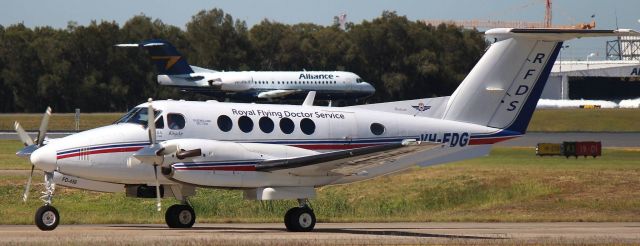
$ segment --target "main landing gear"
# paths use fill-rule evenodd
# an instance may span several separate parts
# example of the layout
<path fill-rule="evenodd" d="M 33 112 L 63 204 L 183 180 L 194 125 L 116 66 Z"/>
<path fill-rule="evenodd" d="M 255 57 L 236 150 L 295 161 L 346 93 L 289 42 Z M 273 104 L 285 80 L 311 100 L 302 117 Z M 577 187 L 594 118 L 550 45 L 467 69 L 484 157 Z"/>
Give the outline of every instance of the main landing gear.
<path fill-rule="evenodd" d="M 166 224 L 171 228 L 190 228 L 194 225 L 196 217 L 195 213 L 192 207 L 185 201 L 181 204 L 176 204 L 169 207 L 166 212 L 165 217 Z"/>
<path fill-rule="evenodd" d="M 307 199 L 298 199 L 299 205 L 298 207 L 295 207 L 288 210 L 285 215 L 284 220 L 285 225 L 288 231 L 295 232 L 307 232 L 313 230 L 316 223 L 316 218 L 312 208 L 310 208 L 309 203 Z"/>
<path fill-rule="evenodd" d="M 45 204 L 36 211 L 35 218 L 35 222 L 37 226 L 40 230 L 47 231 L 54 230 L 58 225 L 60 221 L 59 213 L 56 208 L 51 205 L 54 191 L 55 191 L 55 183 L 53 183 L 53 172 L 45 172 L 45 190 L 41 198 Z"/>

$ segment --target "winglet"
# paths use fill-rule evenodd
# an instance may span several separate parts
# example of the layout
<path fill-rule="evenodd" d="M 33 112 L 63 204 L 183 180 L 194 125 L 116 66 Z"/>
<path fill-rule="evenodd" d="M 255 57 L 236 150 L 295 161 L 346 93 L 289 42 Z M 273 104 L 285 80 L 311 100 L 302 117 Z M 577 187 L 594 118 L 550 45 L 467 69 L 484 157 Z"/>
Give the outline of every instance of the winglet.
<path fill-rule="evenodd" d="M 303 103 L 302 102 L 302 106 L 313 106 L 314 101 L 316 93 L 316 91 L 309 91 L 309 92 L 306 97 Z"/>

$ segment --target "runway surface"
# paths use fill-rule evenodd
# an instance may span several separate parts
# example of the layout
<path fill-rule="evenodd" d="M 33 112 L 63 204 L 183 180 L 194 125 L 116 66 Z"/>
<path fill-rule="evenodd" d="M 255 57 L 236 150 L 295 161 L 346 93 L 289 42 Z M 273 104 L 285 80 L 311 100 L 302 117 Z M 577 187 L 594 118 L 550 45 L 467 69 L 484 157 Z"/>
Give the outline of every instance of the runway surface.
<path fill-rule="evenodd" d="M 524 147 L 535 147 L 536 143 L 547 142 L 553 142 L 560 143 L 564 141 L 601 141 L 604 147 L 640 147 L 640 132 L 622 133 L 608 132 L 604 133 L 572 132 L 551 133 L 531 132 L 522 137 L 503 142 L 496 144 L 499 146 Z M 14 132 L 0 132 L 0 139 L 18 139 Z M 51 132 L 46 134 L 52 138 L 60 138 L 68 135 L 71 133 L 59 132 Z M 35 137 L 36 133 L 31 133 L 32 137 Z"/>
<path fill-rule="evenodd" d="M 427 243 L 446 244 L 512 244 L 533 243 L 556 244 L 606 243 L 625 244 L 640 244 L 640 223 L 571 223 L 318 223 L 314 232 L 300 233 L 286 232 L 282 224 L 276 223 L 248 224 L 196 224 L 195 228 L 180 230 L 169 229 L 164 225 L 60 225 L 56 230 L 47 232 L 40 231 L 33 225 L 0 225 L 0 243 L 40 244 L 55 245 L 70 244 L 106 244 L 115 245 L 132 244 L 136 245 L 159 244 L 223 244 L 246 245 L 252 244 L 281 245 L 355 244 L 423 244 Z"/>

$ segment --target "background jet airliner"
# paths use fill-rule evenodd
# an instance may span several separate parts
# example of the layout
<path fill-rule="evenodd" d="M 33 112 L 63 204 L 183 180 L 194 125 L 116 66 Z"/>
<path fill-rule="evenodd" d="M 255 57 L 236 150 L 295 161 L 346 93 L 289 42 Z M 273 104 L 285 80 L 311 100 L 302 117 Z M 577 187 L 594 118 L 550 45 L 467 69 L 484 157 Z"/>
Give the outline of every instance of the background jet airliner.
<path fill-rule="evenodd" d="M 309 91 L 317 91 L 316 99 L 323 100 L 355 100 L 367 98 L 375 93 L 375 88 L 370 84 L 364 81 L 355 73 L 339 71 L 217 71 L 189 65 L 186 59 L 175 47 L 165 40 L 147 40 L 137 44 L 118 44 L 119 47 L 142 47 L 147 49 L 159 72 L 157 79 L 159 84 L 179 88 L 185 91 L 190 91 L 220 97 L 244 100 L 267 99 L 304 99 Z"/>
<path fill-rule="evenodd" d="M 76 188 L 107 192 L 123 192 L 132 197 L 156 198 L 159 212 L 161 197 L 174 197 L 183 202 L 167 208 L 165 217 L 168 227 L 189 228 L 195 223 L 196 215 L 187 198 L 195 194 L 195 187 L 201 187 L 244 190 L 244 198 L 257 200 L 298 199 L 299 205 L 284 213 L 284 224 L 289 231 L 311 231 L 317 220 L 308 200 L 315 197 L 315 188 L 329 185 L 350 183 L 393 173 L 416 165 L 427 166 L 487 155 L 494 143 L 518 137 L 524 134 L 564 40 L 581 37 L 628 35 L 640 36 L 637 32 L 626 30 L 494 29 L 485 33 L 494 42 L 451 96 L 336 108 L 312 106 L 311 98 L 302 105 L 281 105 L 238 103 L 173 101 L 169 100 L 143 103 L 130 111 L 114 124 L 71 135 L 64 138 L 44 140 L 51 110 L 46 111 L 36 140 L 31 139 L 17 123 L 15 128 L 26 147 L 16 154 L 29 158 L 33 166 L 43 170 L 45 175 L 44 205 L 36 211 L 35 222 L 41 230 L 53 230 L 60 221 L 59 212 L 51 205 L 56 184 Z M 31 177 L 23 197 L 27 199 Z"/>

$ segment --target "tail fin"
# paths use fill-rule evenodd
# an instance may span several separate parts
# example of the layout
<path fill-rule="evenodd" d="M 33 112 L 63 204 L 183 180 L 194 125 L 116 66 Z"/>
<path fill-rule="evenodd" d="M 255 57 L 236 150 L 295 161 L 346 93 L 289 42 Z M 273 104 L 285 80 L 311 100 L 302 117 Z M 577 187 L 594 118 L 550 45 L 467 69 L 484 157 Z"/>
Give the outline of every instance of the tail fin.
<path fill-rule="evenodd" d="M 462 121 L 502 129 L 521 134 L 525 132 L 537 103 L 562 45 L 563 41 L 575 38 L 588 37 L 629 35 L 636 35 L 640 33 L 629 30 L 580 30 L 558 29 L 517 29 L 501 28 L 488 30 L 485 35 L 495 41 L 452 95 L 448 103 L 443 118 L 449 120 Z"/>
<path fill-rule="evenodd" d="M 137 44 L 121 44 L 115 45 L 121 47 L 142 47 L 148 50 L 152 60 L 156 66 L 160 74 L 168 75 L 189 74 L 194 72 L 186 60 L 181 53 L 179 53 L 175 47 L 167 41 L 159 39 L 154 39 L 150 40 L 146 40 Z"/>

